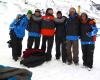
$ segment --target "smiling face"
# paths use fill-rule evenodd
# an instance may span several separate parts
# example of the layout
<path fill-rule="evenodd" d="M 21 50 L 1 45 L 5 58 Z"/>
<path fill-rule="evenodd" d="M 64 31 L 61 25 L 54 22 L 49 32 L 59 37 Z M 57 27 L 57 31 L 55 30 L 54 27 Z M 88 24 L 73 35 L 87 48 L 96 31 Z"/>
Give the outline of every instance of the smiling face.
<path fill-rule="evenodd" d="M 36 10 L 35 15 L 36 16 L 40 16 L 40 12 L 37 12 Z"/>
<path fill-rule="evenodd" d="M 61 18 L 62 16 L 62 14 L 57 14 L 57 18 Z"/>
<path fill-rule="evenodd" d="M 27 14 L 27 17 L 30 19 L 32 15 L 33 14 Z"/>
<path fill-rule="evenodd" d="M 81 16 L 82 20 L 86 20 L 86 16 L 84 15 Z"/>
<path fill-rule="evenodd" d="M 86 13 L 82 13 L 81 16 L 82 21 L 83 20 L 87 20 L 87 18 L 88 18 Z"/>
<path fill-rule="evenodd" d="M 53 9 L 52 8 L 48 8 L 46 11 L 46 15 L 51 16 L 53 15 Z"/>
<path fill-rule="evenodd" d="M 53 14 L 53 10 L 48 10 L 48 14 L 54 15 Z"/>
<path fill-rule="evenodd" d="M 76 12 L 75 8 L 71 7 L 73 8 L 70 8 L 69 13 L 72 17 L 75 13 Z"/>

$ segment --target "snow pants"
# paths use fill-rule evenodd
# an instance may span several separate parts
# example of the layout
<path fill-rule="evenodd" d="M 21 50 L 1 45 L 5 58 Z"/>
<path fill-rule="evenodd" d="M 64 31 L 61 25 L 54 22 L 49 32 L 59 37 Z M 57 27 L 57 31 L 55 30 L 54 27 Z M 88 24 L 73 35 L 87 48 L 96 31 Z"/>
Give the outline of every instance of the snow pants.
<path fill-rule="evenodd" d="M 82 45 L 82 49 L 83 57 L 83 65 L 88 67 L 91 68 L 93 67 L 93 57 L 95 45 L 93 44 L 88 44 L 86 45 Z"/>
<path fill-rule="evenodd" d="M 16 37 L 15 33 L 13 32 L 11 32 L 10 35 L 12 46 L 12 55 L 13 59 L 15 59 L 21 56 L 22 50 L 22 40 L 24 39 Z"/>
<path fill-rule="evenodd" d="M 63 38 L 56 36 L 55 37 L 56 49 L 56 59 L 60 59 L 60 58 L 62 54 L 62 60 L 65 64 L 67 60 L 66 45 L 65 42 L 66 41 L 64 37 Z"/>
<path fill-rule="evenodd" d="M 79 45 L 78 40 L 66 40 L 66 44 L 67 56 L 68 62 L 72 63 L 73 61 L 76 65 L 78 63 L 79 59 L 78 55 L 79 53 Z"/>
<path fill-rule="evenodd" d="M 40 43 L 40 37 L 30 37 L 29 35 L 27 42 L 27 49 L 32 49 L 33 41 L 35 44 L 34 48 L 37 49 L 39 49 Z"/>
<path fill-rule="evenodd" d="M 55 36 L 43 36 L 42 41 L 42 45 L 41 49 L 45 51 L 46 51 L 46 48 L 47 50 L 47 52 L 46 52 L 47 56 L 47 61 L 50 61 L 52 57 L 51 53 L 53 45 L 54 37 Z M 46 43 L 47 41 L 47 45 L 46 47 Z"/>

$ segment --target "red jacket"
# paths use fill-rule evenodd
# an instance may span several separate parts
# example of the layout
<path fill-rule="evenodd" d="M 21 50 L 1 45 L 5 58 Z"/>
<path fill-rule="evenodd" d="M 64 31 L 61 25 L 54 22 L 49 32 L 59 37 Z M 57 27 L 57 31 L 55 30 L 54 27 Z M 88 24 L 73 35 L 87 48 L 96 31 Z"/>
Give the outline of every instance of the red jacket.
<path fill-rule="evenodd" d="M 53 36 L 55 32 L 55 27 L 54 20 L 54 16 L 42 16 L 42 20 L 41 33 L 43 36 Z"/>

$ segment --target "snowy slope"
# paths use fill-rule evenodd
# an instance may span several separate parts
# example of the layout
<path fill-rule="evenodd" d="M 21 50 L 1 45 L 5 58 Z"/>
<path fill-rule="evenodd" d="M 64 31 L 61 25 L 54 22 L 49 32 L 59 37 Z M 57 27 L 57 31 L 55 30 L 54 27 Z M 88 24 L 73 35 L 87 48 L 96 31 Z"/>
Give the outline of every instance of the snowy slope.
<path fill-rule="evenodd" d="M 25 0 L 16 0 L 18 1 L 14 0 L 1 0 L 0 7 L 1 5 L 0 10 L 1 10 L 0 13 L 2 13 L 5 8 L 8 10 L 13 10 L 13 12 L 20 13 L 20 12 L 23 13 L 21 12 L 25 13 L 28 9 L 30 9 L 34 11 L 34 9 L 38 8 L 42 10 L 44 9 L 45 11 L 48 7 L 52 7 L 54 10 L 56 14 L 56 11 L 61 10 L 62 10 L 62 11 L 64 15 L 68 14 L 68 11 L 70 7 L 75 7 L 77 10 L 78 5 L 82 6 L 81 7 L 81 12 L 86 12 L 90 15 L 89 16 L 96 18 L 99 18 L 100 20 L 99 15 L 100 17 L 100 10 L 97 10 L 92 4 L 91 0 L 41 0 L 43 1 L 39 0 L 26 0 L 27 4 L 25 4 Z M 98 0 L 94 0 L 94 1 L 96 4 L 100 4 L 100 1 Z"/>
<path fill-rule="evenodd" d="M 62 10 L 64 15 L 68 14 L 68 8 L 69 10 L 70 6 L 73 6 L 77 8 L 78 5 L 81 5 L 82 10 L 81 10 L 82 12 L 85 11 L 89 14 L 89 16 L 96 18 L 99 20 L 100 18 L 99 11 L 95 12 L 95 9 L 94 9 L 91 11 L 89 4 L 91 4 L 92 3 L 88 0 L 55 0 L 28 0 L 28 4 L 24 4 L 24 0 L 0 0 L 0 64 L 12 66 L 16 67 L 25 68 L 27 68 L 19 64 L 19 60 L 18 62 L 14 62 L 11 57 L 11 49 L 9 49 L 6 43 L 9 38 L 9 25 L 18 13 L 26 13 L 28 9 L 32 9 L 34 11 L 35 8 L 40 8 L 41 10 L 44 9 L 44 11 L 47 7 L 51 7 L 54 8 L 55 13 L 58 10 Z M 32 80 L 100 80 L 100 60 L 99 55 L 100 57 L 99 51 L 100 37 L 97 38 L 95 53 L 94 56 L 94 69 L 90 72 L 85 69 L 82 68 L 82 57 L 81 48 L 80 51 L 80 65 L 78 66 L 73 65 L 69 66 L 66 64 L 64 64 L 60 61 L 56 61 L 54 57 L 53 60 L 51 62 L 45 63 L 41 66 L 34 68 L 30 68 L 29 70 L 33 72 Z M 26 31 L 26 35 L 23 41 L 23 50 L 25 50 L 26 46 L 27 37 L 27 33 Z M 55 45 L 53 48 L 53 57 L 55 54 Z M 100 0 L 93 0 L 97 3 L 100 3 L 100 2 L 96 2 Z M 98 27 L 100 27 L 100 24 L 97 24 Z M 84 5 L 82 4 L 85 3 Z M 99 32 L 100 34 L 100 31 Z"/>

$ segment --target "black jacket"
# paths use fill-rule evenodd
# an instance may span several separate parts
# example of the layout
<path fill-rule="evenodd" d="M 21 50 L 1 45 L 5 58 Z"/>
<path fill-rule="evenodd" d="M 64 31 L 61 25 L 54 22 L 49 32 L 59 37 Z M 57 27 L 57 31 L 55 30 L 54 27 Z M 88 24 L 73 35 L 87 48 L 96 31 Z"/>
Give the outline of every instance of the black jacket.
<path fill-rule="evenodd" d="M 55 18 L 55 25 L 56 31 L 55 35 L 58 37 L 65 37 L 66 35 L 65 23 L 67 18 L 63 16 L 61 19 Z"/>
<path fill-rule="evenodd" d="M 33 14 L 29 22 L 28 29 L 29 32 L 36 32 L 40 33 L 41 27 L 41 16 L 37 17 L 34 15 Z"/>
<path fill-rule="evenodd" d="M 66 36 L 72 36 L 70 35 L 75 36 L 79 36 L 79 28 L 80 24 L 79 17 L 77 15 L 76 17 L 72 19 L 70 18 L 67 19 L 66 24 Z"/>
<path fill-rule="evenodd" d="M 94 24 L 89 24 L 90 21 L 94 21 L 90 19 L 88 19 L 87 23 L 81 23 L 80 28 L 80 33 L 81 41 L 93 41 L 93 36 L 89 37 L 87 34 L 91 32 L 92 31 L 94 30 L 92 28 L 91 25 L 93 26 L 96 24 L 92 23 Z"/>

